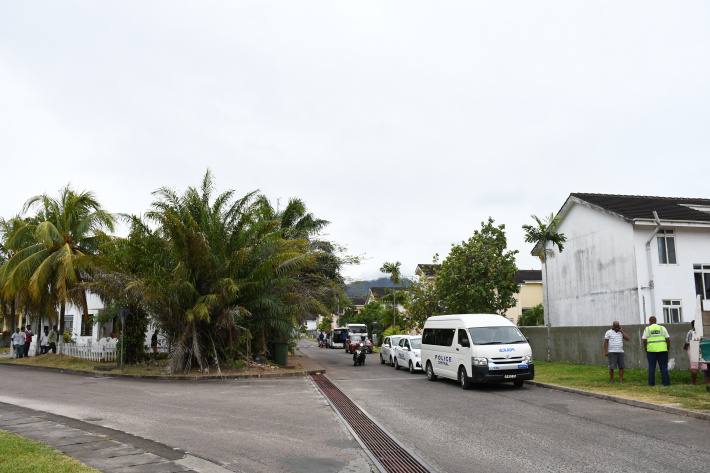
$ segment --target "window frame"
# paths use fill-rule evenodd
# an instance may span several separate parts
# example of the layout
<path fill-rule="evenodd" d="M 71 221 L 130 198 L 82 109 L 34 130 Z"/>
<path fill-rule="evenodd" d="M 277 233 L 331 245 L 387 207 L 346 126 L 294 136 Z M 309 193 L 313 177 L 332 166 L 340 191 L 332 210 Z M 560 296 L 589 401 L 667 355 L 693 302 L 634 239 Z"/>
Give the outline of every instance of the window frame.
<path fill-rule="evenodd" d="M 677 240 L 677 236 L 674 230 L 659 230 L 656 236 L 657 244 L 658 259 L 659 265 L 667 266 L 678 265 Z M 672 250 L 674 261 L 670 263 L 670 253 L 668 250 L 668 245 L 669 239 L 672 240 Z M 662 260 L 665 256 L 665 262 Z"/>
<path fill-rule="evenodd" d="M 684 323 L 683 322 L 682 303 L 682 299 L 662 299 L 662 304 L 664 324 Z M 673 320 L 672 310 L 677 309 L 678 318 L 677 322 Z"/>

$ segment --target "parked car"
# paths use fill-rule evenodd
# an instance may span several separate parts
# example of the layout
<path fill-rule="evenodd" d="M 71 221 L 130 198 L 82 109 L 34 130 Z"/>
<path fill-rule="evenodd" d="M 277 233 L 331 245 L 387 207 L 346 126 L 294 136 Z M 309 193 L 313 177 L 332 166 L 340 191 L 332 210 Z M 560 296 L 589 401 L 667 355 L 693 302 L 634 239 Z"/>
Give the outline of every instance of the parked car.
<path fill-rule="evenodd" d="M 395 369 L 399 369 L 401 367 L 407 367 L 411 373 L 422 370 L 421 357 L 421 346 L 422 336 L 403 336 L 399 341 L 398 345 L 394 348 L 395 356 L 394 365 Z"/>
<path fill-rule="evenodd" d="M 387 363 L 391 366 L 394 366 L 394 349 L 398 344 L 403 335 L 393 335 L 385 337 L 385 338 L 381 346 L 380 361 L 382 364 Z"/>
<path fill-rule="evenodd" d="M 364 342 L 366 349 L 368 353 L 372 353 L 373 349 L 373 346 L 370 340 L 366 336 L 358 334 L 352 334 L 345 342 L 345 349 L 347 353 L 354 353 L 354 346 L 362 341 Z"/>

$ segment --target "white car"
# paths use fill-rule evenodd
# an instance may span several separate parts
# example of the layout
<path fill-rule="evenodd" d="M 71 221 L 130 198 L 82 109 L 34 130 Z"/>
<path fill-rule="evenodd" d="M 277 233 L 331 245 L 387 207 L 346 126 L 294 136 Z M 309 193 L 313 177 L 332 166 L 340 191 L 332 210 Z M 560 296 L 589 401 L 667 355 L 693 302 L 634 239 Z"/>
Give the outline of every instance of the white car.
<path fill-rule="evenodd" d="M 399 369 L 401 367 L 408 367 L 411 374 L 418 370 L 422 370 L 421 356 L 422 336 L 403 336 L 395 348 L 395 360 L 394 365 L 395 369 Z"/>
<path fill-rule="evenodd" d="M 381 346 L 380 357 L 380 361 L 382 364 L 387 363 L 391 366 L 394 366 L 394 361 L 395 357 L 394 348 L 396 347 L 403 335 L 393 335 L 385 337 L 385 338 Z"/>

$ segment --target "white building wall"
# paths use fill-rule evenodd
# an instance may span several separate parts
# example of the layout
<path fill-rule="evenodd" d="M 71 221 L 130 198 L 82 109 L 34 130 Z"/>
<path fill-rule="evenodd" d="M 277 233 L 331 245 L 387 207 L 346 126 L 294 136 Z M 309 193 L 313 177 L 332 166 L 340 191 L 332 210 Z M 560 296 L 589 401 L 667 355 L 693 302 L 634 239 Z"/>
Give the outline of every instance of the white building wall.
<path fill-rule="evenodd" d="M 595 325 L 606 326 L 617 320 L 624 324 L 639 323 L 638 292 L 633 229 L 632 225 L 617 218 L 575 203 L 569 209 L 558 229 L 567 239 L 562 253 L 558 253 L 547 261 L 549 293 L 550 300 L 548 305 L 551 326 L 584 326 Z M 549 296 L 544 290 L 543 298 Z M 545 278 L 543 264 L 543 284 Z"/>
<path fill-rule="evenodd" d="M 638 323 L 646 323 L 649 317 L 654 315 L 658 318 L 659 322 L 663 322 L 662 300 L 668 299 L 681 301 L 683 322 L 689 322 L 695 318 L 696 300 L 693 264 L 710 264 L 710 229 L 684 226 L 663 226 L 662 229 L 671 229 L 675 231 L 675 237 L 677 264 L 671 265 L 659 265 L 658 246 L 656 236 L 650 244 L 651 263 L 654 282 L 654 295 L 652 300 L 650 288 L 647 287 L 649 282 L 648 265 L 645 247 L 646 242 L 654 230 L 656 226 L 636 226 L 635 237 L 637 251 L 637 262 L 639 269 L 639 280 L 643 286 L 642 294 L 645 298 L 646 314 Z M 642 308 L 645 300 L 641 299 Z"/>

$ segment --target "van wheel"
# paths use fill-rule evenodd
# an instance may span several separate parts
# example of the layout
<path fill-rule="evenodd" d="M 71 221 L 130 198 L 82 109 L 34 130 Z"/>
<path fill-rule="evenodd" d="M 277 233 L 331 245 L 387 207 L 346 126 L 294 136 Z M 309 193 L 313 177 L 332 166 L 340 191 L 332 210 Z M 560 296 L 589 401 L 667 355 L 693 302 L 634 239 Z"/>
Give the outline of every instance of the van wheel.
<path fill-rule="evenodd" d="M 412 362 L 410 360 L 409 365 L 409 372 L 412 374 L 414 374 L 414 366 Z"/>
<path fill-rule="evenodd" d="M 399 370 L 400 368 L 400 364 L 399 366 L 398 362 L 396 357 L 394 360 L 394 366 L 395 370 Z"/>
<path fill-rule="evenodd" d="M 381 353 L 380 356 L 380 360 L 381 364 L 384 364 L 385 362 L 383 357 Z"/>
<path fill-rule="evenodd" d="M 426 369 L 426 373 L 428 380 L 433 381 L 437 380 L 437 375 L 434 374 L 433 368 L 430 362 L 427 362 Z"/>
<path fill-rule="evenodd" d="M 524 380 L 517 380 L 513 382 L 514 387 L 518 388 L 523 387 L 524 383 Z"/>
<path fill-rule="evenodd" d="M 466 390 L 470 389 L 471 385 L 470 379 L 466 374 L 465 368 L 464 367 L 460 367 L 459 372 L 459 382 L 461 386 L 464 390 Z"/>

